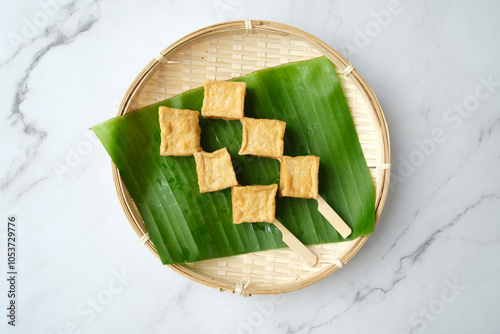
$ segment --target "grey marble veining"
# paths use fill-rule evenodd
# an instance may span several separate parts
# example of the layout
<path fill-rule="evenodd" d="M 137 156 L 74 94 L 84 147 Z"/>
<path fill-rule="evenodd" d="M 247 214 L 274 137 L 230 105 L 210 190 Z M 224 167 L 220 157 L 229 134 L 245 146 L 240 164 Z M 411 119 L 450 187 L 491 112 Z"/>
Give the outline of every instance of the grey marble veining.
<path fill-rule="evenodd" d="M 37 127 L 35 120 L 27 120 L 21 106 L 29 92 L 29 82 L 31 73 L 39 64 L 42 59 L 54 48 L 66 45 L 74 41 L 78 35 L 87 31 L 98 21 L 99 1 L 94 1 L 84 8 L 77 8 L 76 1 L 60 7 L 60 12 L 57 16 L 57 22 L 48 25 L 37 39 L 46 42 L 35 46 L 28 40 L 28 44 L 19 46 L 15 51 L 13 55 L 0 65 L 0 70 L 16 60 L 23 53 L 28 53 L 29 61 L 25 63 L 14 85 L 15 92 L 7 119 L 11 127 L 15 128 L 20 135 L 30 138 L 31 143 L 25 146 L 21 156 L 16 157 L 0 184 L 0 191 L 6 191 L 15 179 L 26 171 L 35 161 L 38 154 L 38 149 L 43 143 L 48 131 Z M 16 195 L 17 198 L 43 180 L 47 180 L 47 175 L 33 180 L 22 188 Z M 78 17 L 77 24 L 69 23 L 67 27 L 61 27 L 61 23 L 66 23 L 71 17 Z M 28 51 L 26 46 L 34 46 Z"/>

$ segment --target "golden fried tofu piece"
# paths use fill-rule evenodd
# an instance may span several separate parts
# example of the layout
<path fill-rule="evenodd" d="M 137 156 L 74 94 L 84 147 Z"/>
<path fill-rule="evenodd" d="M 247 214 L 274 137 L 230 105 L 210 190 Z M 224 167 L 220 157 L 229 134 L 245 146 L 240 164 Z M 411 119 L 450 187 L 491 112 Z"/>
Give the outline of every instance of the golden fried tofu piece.
<path fill-rule="evenodd" d="M 280 169 L 280 186 L 279 195 L 287 197 L 310 198 L 318 199 L 318 182 L 319 164 L 320 158 L 313 155 L 294 157 L 284 156 L 279 159 L 281 164 Z"/>
<path fill-rule="evenodd" d="M 271 158 L 277 158 L 283 156 L 284 140 L 283 141 L 286 126 L 285 122 L 279 120 L 263 119 L 256 119 L 245 117 L 240 120 L 243 126 L 242 133 L 242 144 L 239 153 L 241 155 L 252 155 Z"/>
<path fill-rule="evenodd" d="M 202 152 L 196 152 L 193 154 L 195 159 L 200 193 L 210 192 L 219 190 L 238 185 L 236 177 L 231 160 L 231 156 L 225 147 L 212 153 Z"/>
<path fill-rule="evenodd" d="M 276 207 L 275 202 L 275 197 L 277 192 L 278 186 L 276 183 L 271 185 L 236 186 L 232 188 L 232 199 L 233 221 L 234 224 L 238 224 L 246 222 L 262 222 L 273 223 L 275 219 L 275 211 Z"/>
<path fill-rule="evenodd" d="M 204 96 L 203 105 L 201 111 L 203 117 L 210 118 L 221 118 L 227 120 L 236 120 L 244 117 L 244 102 L 246 91 L 246 82 L 232 82 L 208 80 L 204 84 Z"/>
<path fill-rule="evenodd" d="M 200 143 L 200 136 L 201 130 L 199 124 L 199 112 L 191 110 L 170 108 L 161 106 L 159 108 L 159 118 L 161 133 L 160 154 L 166 156 L 188 156 L 194 153 L 202 150 Z"/>

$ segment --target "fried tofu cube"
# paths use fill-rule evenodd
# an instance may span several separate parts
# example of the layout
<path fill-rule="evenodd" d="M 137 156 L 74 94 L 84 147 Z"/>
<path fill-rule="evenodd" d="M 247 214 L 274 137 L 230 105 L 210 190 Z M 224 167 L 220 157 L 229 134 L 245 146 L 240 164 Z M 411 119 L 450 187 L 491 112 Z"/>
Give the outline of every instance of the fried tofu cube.
<path fill-rule="evenodd" d="M 284 156 L 278 160 L 280 160 L 280 186 L 279 193 L 280 197 L 312 198 L 317 199 L 318 197 L 318 182 L 319 164 L 320 158 L 313 155 L 294 157 Z"/>
<path fill-rule="evenodd" d="M 275 197 L 277 192 L 278 186 L 276 183 L 271 185 L 236 186 L 232 188 L 232 199 L 233 221 L 234 224 L 240 224 L 246 222 L 250 223 L 255 222 L 262 222 L 273 223 L 275 219 L 275 212 L 276 208 Z"/>
<path fill-rule="evenodd" d="M 215 191 L 238 185 L 238 184 L 229 153 L 225 147 L 212 153 L 202 152 L 195 152 L 194 156 L 196 164 L 196 168 L 198 177 L 198 182 L 200 193 L 203 193 Z"/>
<path fill-rule="evenodd" d="M 242 133 L 242 144 L 239 153 L 241 155 L 252 155 L 271 158 L 278 158 L 283 156 L 284 140 L 284 135 L 286 126 L 285 122 L 279 120 L 263 119 L 257 119 L 245 117 L 240 120 L 243 126 Z"/>
<path fill-rule="evenodd" d="M 204 96 L 203 105 L 201 111 L 204 118 L 219 118 L 227 120 L 237 120 L 244 117 L 244 102 L 246 91 L 246 82 L 232 82 L 208 80 L 204 84 Z"/>
<path fill-rule="evenodd" d="M 161 106 L 159 108 L 159 118 L 161 134 L 160 154 L 166 156 L 189 156 L 202 150 L 200 143 L 200 136 L 201 130 L 199 124 L 199 112 L 191 110 L 170 108 Z"/>

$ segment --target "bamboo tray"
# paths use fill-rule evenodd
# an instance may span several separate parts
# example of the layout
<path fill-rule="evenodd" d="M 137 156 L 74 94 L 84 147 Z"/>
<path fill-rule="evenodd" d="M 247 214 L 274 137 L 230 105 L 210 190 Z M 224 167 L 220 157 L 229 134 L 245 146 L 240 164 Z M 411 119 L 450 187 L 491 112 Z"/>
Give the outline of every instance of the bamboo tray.
<path fill-rule="evenodd" d="M 375 219 L 379 219 L 387 195 L 390 171 L 389 137 L 385 118 L 374 93 L 361 76 L 343 57 L 319 39 L 298 29 L 282 24 L 267 21 L 246 20 L 223 23 L 207 27 L 190 34 L 171 45 L 155 57 L 134 80 L 122 101 L 117 115 L 122 115 L 146 106 L 169 98 L 188 90 L 202 86 L 205 79 L 226 80 L 266 68 L 296 61 L 306 60 L 324 55 L 334 63 L 352 116 L 371 175 L 376 194 Z M 310 268 L 288 248 L 260 252 L 183 264 L 168 265 L 176 272 L 194 281 L 211 287 L 245 296 L 253 294 L 275 294 L 297 290 L 317 282 L 339 269 L 356 254 L 369 237 L 365 236 L 347 242 L 308 246 L 318 257 L 318 264 Z M 120 202 L 130 223 L 142 242 L 158 257 L 156 251 L 138 211 L 116 168 L 113 164 L 112 169 L 115 184 Z"/>

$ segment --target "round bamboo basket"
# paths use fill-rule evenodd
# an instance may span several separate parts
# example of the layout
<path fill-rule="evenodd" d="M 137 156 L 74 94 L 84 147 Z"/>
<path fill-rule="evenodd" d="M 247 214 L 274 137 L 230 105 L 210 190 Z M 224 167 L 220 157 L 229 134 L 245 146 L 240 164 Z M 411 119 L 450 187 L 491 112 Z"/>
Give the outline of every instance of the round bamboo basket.
<path fill-rule="evenodd" d="M 226 80 L 266 68 L 292 62 L 305 60 L 325 55 L 334 63 L 351 112 L 366 160 L 369 167 L 376 195 L 376 221 L 380 217 L 387 195 L 390 171 L 389 137 L 385 118 L 374 93 L 358 72 L 337 52 L 319 39 L 296 28 L 275 22 L 255 20 L 246 20 L 221 23 L 201 29 L 186 36 L 165 49 L 152 60 L 133 81 L 119 107 L 118 115 L 122 115 L 203 85 L 205 79 Z M 355 255 L 370 236 L 363 236 L 354 241 L 307 246 L 318 258 L 318 263 L 313 267 L 306 265 L 294 252 L 287 248 L 182 264 L 168 265 L 176 272 L 194 281 L 211 287 L 245 296 L 253 294 L 277 294 L 300 289 L 315 283 L 339 269 Z M 111 168 L 120 202 L 131 225 L 143 243 L 158 257 L 140 215 L 115 166 Z"/>

